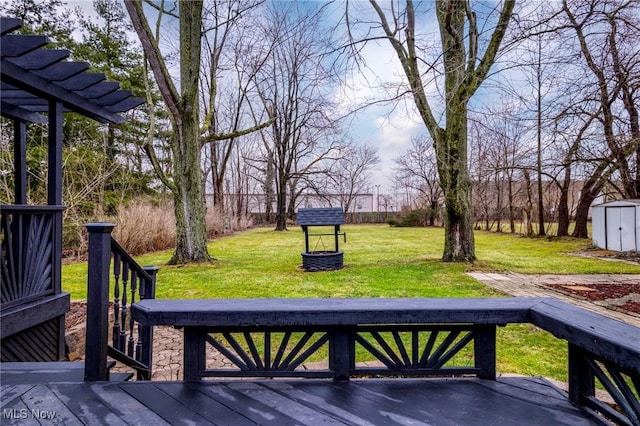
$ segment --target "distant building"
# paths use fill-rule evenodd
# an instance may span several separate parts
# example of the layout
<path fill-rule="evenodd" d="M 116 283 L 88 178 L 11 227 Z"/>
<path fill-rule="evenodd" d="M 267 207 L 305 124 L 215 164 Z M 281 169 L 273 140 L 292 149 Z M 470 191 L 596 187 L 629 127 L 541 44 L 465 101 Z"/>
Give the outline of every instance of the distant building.
<path fill-rule="evenodd" d="M 296 208 L 342 207 L 344 210 L 348 195 L 342 194 L 327 194 L 305 193 L 298 196 Z M 249 213 L 265 213 L 266 199 L 265 194 L 257 193 L 249 194 L 225 194 L 225 206 L 234 210 L 240 200 L 244 210 Z M 360 193 L 352 196 L 352 200 L 348 210 L 344 213 L 366 213 L 375 212 L 377 206 L 375 200 L 374 194 L 368 193 Z M 205 194 L 207 208 L 213 206 L 213 194 Z M 271 207 L 273 212 L 276 208 L 276 203 L 274 200 Z M 379 211 L 384 210 L 384 206 L 381 200 L 381 205 Z"/>

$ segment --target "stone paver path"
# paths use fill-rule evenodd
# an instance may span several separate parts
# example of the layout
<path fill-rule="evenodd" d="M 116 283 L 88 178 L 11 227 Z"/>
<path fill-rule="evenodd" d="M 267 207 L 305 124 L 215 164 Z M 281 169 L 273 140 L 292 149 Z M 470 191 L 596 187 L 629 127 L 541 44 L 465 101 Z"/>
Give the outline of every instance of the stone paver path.
<path fill-rule="evenodd" d="M 624 322 L 640 327 L 640 315 L 629 314 L 608 308 L 609 302 L 599 301 L 591 301 L 569 296 L 545 287 L 543 285 L 554 284 L 589 285 L 594 284 L 640 284 L 640 275 L 611 275 L 607 274 L 577 275 L 526 275 L 509 272 L 505 273 L 471 272 L 467 274 L 493 288 L 515 297 L 554 297 L 581 307 Z"/>

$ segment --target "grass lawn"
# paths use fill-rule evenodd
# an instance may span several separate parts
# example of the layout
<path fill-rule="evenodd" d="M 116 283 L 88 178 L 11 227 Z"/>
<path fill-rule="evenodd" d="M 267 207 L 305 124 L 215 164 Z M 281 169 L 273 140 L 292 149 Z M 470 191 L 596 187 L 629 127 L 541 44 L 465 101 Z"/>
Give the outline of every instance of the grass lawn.
<path fill-rule="evenodd" d="M 209 244 L 209 251 L 216 259 L 215 263 L 184 266 L 165 266 L 172 252 L 162 252 L 136 257 L 140 265 L 157 265 L 161 267 L 158 277 L 157 298 L 335 297 L 499 297 L 504 296 L 464 274 L 469 270 L 508 271 L 523 273 L 640 273 L 640 266 L 573 256 L 567 254 L 587 248 L 591 241 L 572 239 L 529 239 L 507 234 L 476 232 L 476 254 L 479 260 L 473 264 L 441 263 L 444 233 L 442 228 L 393 228 L 386 225 L 346 225 L 342 228 L 347 234 L 348 242 L 340 245 L 345 253 L 345 268 L 339 271 L 306 273 L 301 270 L 301 253 L 304 249 L 304 235 L 298 226 L 284 232 L 275 232 L 270 228 L 253 229 L 215 240 Z M 551 377 L 562 380 L 566 378 L 566 344 L 527 324 L 504 327 L 498 330 L 498 371 Z M 86 262 L 63 266 L 63 289 L 71 293 L 72 300 L 86 299 Z M 322 240 L 310 239 L 311 249 L 333 248 L 332 236 Z"/>

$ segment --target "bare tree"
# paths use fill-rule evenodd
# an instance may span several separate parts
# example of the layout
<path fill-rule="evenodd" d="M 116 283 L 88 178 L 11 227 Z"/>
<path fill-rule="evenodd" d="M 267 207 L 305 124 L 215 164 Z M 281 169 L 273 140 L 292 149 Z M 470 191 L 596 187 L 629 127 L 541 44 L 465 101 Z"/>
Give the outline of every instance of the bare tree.
<path fill-rule="evenodd" d="M 604 138 L 618 171 L 622 186 L 622 194 L 627 198 L 637 198 L 640 193 L 640 171 L 637 166 L 635 174 L 629 162 L 628 146 L 629 142 L 635 146 L 636 164 L 640 158 L 640 124 L 638 110 L 639 93 L 637 83 L 640 78 L 640 59 L 637 52 L 637 44 L 640 40 L 640 28 L 637 23 L 640 16 L 640 4 L 636 1 L 599 1 L 588 4 L 578 1 L 571 2 L 563 0 L 563 11 L 577 39 L 582 57 L 595 80 L 596 94 L 600 111 L 598 118 L 602 127 Z M 618 101 L 622 104 L 621 108 L 616 108 Z"/>
<path fill-rule="evenodd" d="M 380 162 L 376 148 L 365 145 L 352 145 L 346 147 L 338 160 L 333 161 L 327 179 L 327 185 L 316 188 L 317 193 L 321 195 L 331 191 L 337 194 L 344 212 L 350 211 L 353 203 L 359 193 L 365 191 L 369 184 L 370 174 L 371 169 Z"/>
<path fill-rule="evenodd" d="M 335 118 L 330 114 L 335 108 L 331 100 L 331 83 L 335 80 L 330 72 L 328 58 L 324 54 L 330 41 L 328 37 L 329 33 L 323 23 L 326 17 L 323 9 L 310 6 L 302 8 L 298 3 L 276 3 L 271 4 L 260 27 L 262 39 L 274 47 L 268 66 L 260 73 L 262 93 L 270 105 L 271 113 L 275 118 L 270 128 L 261 132 L 264 144 L 264 158 L 273 162 L 273 178 L 276 200 L 276 230 L 287 230 L 287 219 L 294 213 L 296 196 L 302 191 L 301 185 L 310 175 L 325 173 L 326 158 L 339 158 L 340 148 Z"/>
<path fill-rule="evenodd" d="M 595 1 L 588 4 L 579 1 L 571 2 L 565 0 L 562 4 L 562 12 L 565 19 L 558 24 L 561 28 L 568 28 L 566 47 L 572 47 L 571 40 L 575 43 L 576 58 L 582 59 L 585 73 L 576 75 L 576 85 L 583 87 L 583 98 L 575 109 L 585 116 L 582 121 L 592 126 L 580 130 L 578 134 L 581 138 L 578 158 L 590 166 L 590 171 L 585 180 L 576 211 L 576 226 L 572 235 L 584 238 L 588 237 L 587 224 L 589 207 L 607 185 L 612 184 L 624 198 L 638 198 L 640 185 L 640 175 L 637 170 L 640 157 L 640 129 L 637 106 L 640 102 L 638 87 L 640 76 L 640 59 L 637 53 L 637 45 L 640 40 L 640 29 L 637 24 L 640 13 L 640 4 L 635 1 Z M 589 145 L 585 135 L 594 138 L 594 133 L 599 140 Z"/>
<path fill-rule="evenodd" d="M 270 123 L 257 124 L 249 128 L 220 134 L 209 129 L 210 120 L 201 121 L 201 82 L 204 72 L 201 59 L 203 37 L 207 31 L 203 19 L 203 3 L 199 1 L 188 1 L 171 4 L 174 9 L 164 9 L 165 3 L 145 2 L 156 13 L 155 32 L 147 17 L 141 0 L 126 0 L 125 4 L 171 119 L 173 131 L 171 142 L 173 162 L 173 173 L 169 176 L 164 173 L 151 144 L 147 144 L 146 149 L 155 170 L 161 180 L 173 195 L 176 224 L 176 248 L 170 263 L 202 262 L 211 260 L 207 247 L 204 194 L 201 165 L 203 144 L 217 140 L 225 140 L 252 132 Z M 168 32 L 170 27 L 163 26 L 164 19 L 179 24 L 179 33 L 177 51 L 179 55 L 179 76 L 174 76 L 170 71 L 171 64 L 161 50 L 161 28 Z M 246 9 L 239 2 L 234 9 L 233 19 L 240 19 Z M 179 78 L 179 89 L 174 82 L 174 78 Z M 209 114 L 215 114 L 216 110 L 208 110 Z M 173 35 L 166 33 L 169 38 Z"/>
<path fill-rule="evenodd" d="M 475 259 L 475 246 L 473 232 L 473 216 L 471 198 L 471 181 L 468 174 L 467 155 L 467 110 L 469 101 L 486 78 L 494 62 L 511 17 L 515 0 L 505 0 L 496 10 L 499 16 L 485 16 L 486 8 L 474 10 L 469 0 L 442 0 L 436 2 L 435 13 L 439 28 L 441 45 L 440 53 L 434 61 L 427 57 L 424 47 L 428 44 L 420 38 L 421 34 L 413 1 L 407 0 L 402 8 L 390 7 L 385 9 L 376 0 L 370 0 L 371 4 L 376 13 L 381 33 L 377 37 L 388 40 L 398 57 L 406 77 L 416 107 L 434 143 L 440 180 L 443 189 L 445 202 L 445 242 L 443 256 L 443 261 L 469 261 Z M 437 120 L 433 110 L 433 101 L 429 101 L 425 78 L 427 73 L 443 72 L 445 109 L 444 120 Z M 369 35 L 367 41 L 376 36 Z M 356 18 L 350 17 L 352 23 Z"/>
<path fill-rule="evenodd" d="M 399 182 L 404 186 L 418 192 L 427 201 L 429 209 L 429 217 L 428 221 L 430 226 L 434 226 L 439 212 L 439 208 L 442 191 L 438 175 L 435 153 L 434 154 L 433 145 L 427 136 L 423 135 L 412 138 L 412 145 L 410 149 L 400 156 L 394 158 L 396 175 Z"/>
<path fill-rule="evenodd" d="M 232 0 L 223 2 L 219 1 L 212 2 L 210 8 L 205 14 L 205 19 L 210 22 L 210 28 L 206 32 L 204 47 L 204 56 L 209 72 L 204 77 L 203 103 L 206 103 L 204 125 L 207 171 L 213 193 L 213 206 L 222 217 L 225 208 L 224 203 L 224 185 L 226 172 L 234 158 L 240 158 L 235 150 L 240 138 L 236 134 L 243 128 L 251 127 L 253 118 L 251 102 L 261 104 L 256 79 L 257 74 L 268 58 L 272 47 L 256 42 L 259 35 L 254 31 L 252 20 L 258 18 L 250 15 L 250 11 L 260 5 L 259 1 Z M 245 19 L 236 19 L 240 9 L 244 12 Z M 220 134 L 227 134 L 228 138 L 220 138 Z"/>

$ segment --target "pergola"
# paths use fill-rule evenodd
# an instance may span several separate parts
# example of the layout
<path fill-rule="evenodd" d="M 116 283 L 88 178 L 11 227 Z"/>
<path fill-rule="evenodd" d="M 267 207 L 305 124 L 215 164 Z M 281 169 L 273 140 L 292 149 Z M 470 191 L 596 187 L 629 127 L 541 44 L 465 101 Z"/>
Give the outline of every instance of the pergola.
<path fill-rule="evenodd" d="M 104 74 L 89 72 L 90 63 L 68 61 L 70 51 L 63 49 L 47 49 L 48 39 L 45 35 L 25 35 L 13 34 L 23 25 L 20 19 L 1 17 L 0 22 L 0 111 L 2 116 L 13 121 L 14 169 L 14 194 L 13 205 L 1 205 L 0 271 L 2 279 L 1 306 L 1 345 L 2 361 L 40 361 L 57 360 L 64 357 L 64 314 L 69 310 L 69 295 L 61 291 L 62 217 L 62 181 L 63 117 L 65 112 L 74 112 L 103 123 L 120 123 L 126 120 L 118 114 L 127 111 L 143 103 L 143 99 L 134 97 L 129 90 L 120 90 L 119 82 L 107 82 Z M 48 124 L 48 159 L 47 206 L 27 206 L 27 139 L 28 123 Z"/>

